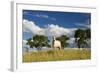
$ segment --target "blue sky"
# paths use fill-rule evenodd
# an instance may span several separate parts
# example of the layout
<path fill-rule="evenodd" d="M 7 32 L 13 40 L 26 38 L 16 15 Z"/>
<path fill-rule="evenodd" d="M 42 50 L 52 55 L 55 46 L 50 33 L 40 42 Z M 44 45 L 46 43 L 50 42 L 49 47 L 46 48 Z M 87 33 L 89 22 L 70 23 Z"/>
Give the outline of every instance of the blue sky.
<path fill-rule="evenodd" d="M 24 22 L 29 24 L 25 24 L 25 30 L 29 29 L 27 30 L 31 32 L 29 32 L 23 31 L 23 39 L 27 39 L 31 37 L 35 34 L 39 32 L 40 35 L 41 34 L 44 34 L 45 30 L 44 29 L 48 30 L 46 28 L 46 27 L 50 27 L 52 29 L 49 29 L 55 31 L 53 28 L 55 27 L 57 30 L 57 31 L 60 30 L 61 30 L 60 32 L 64 29 L 65 32 L 67 32 L 67 28 L 70 32 L 69 28 L 70 29 L 79 28 L 90 28 L 91 22 L 91 15 L 90 13 L 86 13 L 72 12 L 61 12 L 49 11 L 45 11 L 29 10 L 23 10 L 23 20 L 27 20 Z M 63 34 L 63 33 L 54 32 L 59 34 L 56 35 L 58 35 L 61 34 L 59 35 Z M 37 29 L 35 33 L 35 27 Z M 29 22 L 32 22 L 32 25 L 30 25 L 31 23 Z M 31 28 L 31 26 L 34 27 L 34 28 Z M 40 32 L 38 31 L 41 31 L 41 33 Z M 53 31 L 52 33 L 54 34 Z M 28 25 L 30 26 L 27 26 Z M 33 25 L 35 26 L 32 26 Z"/>

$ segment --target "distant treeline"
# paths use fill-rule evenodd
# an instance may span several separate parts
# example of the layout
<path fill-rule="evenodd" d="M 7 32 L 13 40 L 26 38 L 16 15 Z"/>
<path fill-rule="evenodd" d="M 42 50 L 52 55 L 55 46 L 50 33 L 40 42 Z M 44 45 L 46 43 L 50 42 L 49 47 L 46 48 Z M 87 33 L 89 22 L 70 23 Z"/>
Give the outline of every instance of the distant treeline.
<path fill-rule="evenodd" d="M 74 36 L 75 40 L 75 44 L 76 43 L 78 48 L 83 48 L 88 46 L 91 44 L 87 44 L 89 43 L 87 42 L 91 40 L 91 30 L 89 29 L 77 29 L 75 32 Z M 30 48 L 37 47 L 35 48 L 40 49 L 45 46 L 47 47 L 51 47 L 50 41 L 47 36 L 41 35 L 37 35 L 33 36 L 33 37 L 28 39 L 26 44 L 30 46 Z M 67 47 L 69 43 L 67 41 L 71 38 L 66 35 L 62 35 L 62 36 L 55 38 L 61 42 L 61 47 L 63 48 Z"/>

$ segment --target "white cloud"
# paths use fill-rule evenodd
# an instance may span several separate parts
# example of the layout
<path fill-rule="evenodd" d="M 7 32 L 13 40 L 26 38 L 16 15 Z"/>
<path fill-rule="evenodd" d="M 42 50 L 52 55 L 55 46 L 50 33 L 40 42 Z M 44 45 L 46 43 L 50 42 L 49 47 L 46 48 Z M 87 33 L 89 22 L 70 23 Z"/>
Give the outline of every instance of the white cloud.
<path fill-rule="evenodd" d="M 49 16 L 45 14 L 37 14 L 39 13 L 36 14 L 32 13 L 34 14 L 27 12 L 29 11 L 24 11 L 23 14 L 33 16 L 46 19 L 54 20 L 55 22 L 56 18 Z"/>
<path fill-rule="evenodd" d="M 76 23 L 76 25 L 81 26 L 86 28 L 90 28 L 90 24 L 88 24 Z"/>
<path fill-rule="evenodd" d="M 41 18 L 49 19 L 52 20 L 56 20 L 56 18 L 48 16 L 49 15 L 43 14 L 37 14 L 34 16 Z"/>
<path fill-rule="evenodd" d="M 45 33 L 43 28 L 41 28 L 34 23 L 33 21 L 29 21 L 24 19 L 23 22 L 23 31 L 26 32 L 30 32 L 34 34 L 37 34 L 44 35 Z"/>
<path fill-rule="evenodd" d="M 62 35 L 67 35 L 69 37 L 73 36 L 74 32 L 76 29 L 77 28 L 67 28 L 61 27 L 57 25 L 51 24 L 48 25 L 46 31 L 47 29 L 47 35 L 49 35 L 53 36 L 58 37 Z"/>
<path fill-rule="evenodd" d="M 86 23 L 77 23 L 74 25 L 80 26 L 84 28 L 85 27 L 86 28 L 90 28 L 91 27 L 90 20 L 88 19 L 84 22 Z"/>
<path fill-rule="evenodd" d="M 36 14 L 37 17 L 45 18 L 49 18 L 49 16 L 41 14 Z"/>
<path fill-rule="evenodd" d="M 23 47 L 26 45 L 27 41 L 26 40 L 22 40 Z"/>
<path fill-rule="evenodd" d="M 72 37 L 74 35 L 74 31 L 78 28 L 65 28 L 58 25 L 50 24 L 48 24 L 45 28 L 41 28 L 34 23 L 33 21 L 29 21 L 24 19 L 23 22 L 23 31 L 26 32 L 30 32 L 34 34 L 44 35 L 49 36 L 53 36 L 58 37 L 62 35 L 67 35 L 68 37 Z"/>
<path fill-rule="evenodd" d="M 75 43 L 75 38 L 73 37 L 71 38 L 70 39 L 70 40 L 66 41 L 71 44 Z"/>
<path fill-rule="evenodd" d="M 23 52 L 24 52 L 27 50 L 25 49 L 30 47 L 26 44 L 27 42 L 27 40 L 22 40 L 22 42 Z"/>
<path fill-rule="evenodd" d="M 72 48 L 77 47 L 77 44 L 75 43 L 75 39 L 76 38 L 72 37 L 67 41 L 69 44 L 68 46 Z"/>
<path fill-rule="evenodd" d="M 22 40 L 23 44 L 26 44 L 27 42 L 27 40 Z"/>

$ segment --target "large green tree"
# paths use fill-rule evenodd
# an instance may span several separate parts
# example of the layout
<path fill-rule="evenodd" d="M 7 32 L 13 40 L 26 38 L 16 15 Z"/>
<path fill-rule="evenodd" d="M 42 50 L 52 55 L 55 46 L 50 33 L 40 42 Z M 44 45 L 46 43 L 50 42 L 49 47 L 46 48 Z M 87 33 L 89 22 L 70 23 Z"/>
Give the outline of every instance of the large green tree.
<path fill-rule="evenodd" d="M 84 30 L 86 31 L 87 39 L 90 39 L 91 37 L 91 30 L 89 29 Z"/>
<path fill-rule="evenodd" d="M 27 43 L 30 47 L 31 48 L 35 47 L 39 50 L 44 46 L 48 46 L 49 48 L 49 44 L 48 41 L 49 43 L 48 37 L 47 37 L 43 35 L 36 35 L 31 38 L 27 40 L 29 41 Z"/>
<path fill-rule="evenodd" d="M 55 38 L 61 42 L 61 47 L 64 48 L 67 46 L 68 46 L 67 40 L 69 40 L 69 39 L 66 35 L 62 35 L 62 36 Z"/>
<path fill-rule="evenodd" d="M 75 41 L 77 44 L 78 48 L 83 48 L 88 45 L 87 42 L 91 37 L 91 33 L 90 29 L 86 29 L 82 30 L 83 29 L 79 29 L 75 31 L 75 36 L 74 34 L 75 40 Z"/>

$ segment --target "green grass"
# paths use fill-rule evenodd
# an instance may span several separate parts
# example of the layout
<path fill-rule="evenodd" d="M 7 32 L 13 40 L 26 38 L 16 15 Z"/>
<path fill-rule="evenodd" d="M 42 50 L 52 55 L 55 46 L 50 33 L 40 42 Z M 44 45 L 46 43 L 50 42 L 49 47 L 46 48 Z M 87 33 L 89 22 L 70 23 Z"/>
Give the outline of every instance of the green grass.
<path fill-rule="evenodd" d="M 57 50 L 43 51 L 29 53 L 25 53 L 22 58 L 23 58 L 23 62 L 36 62 L 49 61 L 57 61 L 70 60 L 82 60 L 91 59 L 91 51 L 89 50 L 79 50 L 70 49 L 66 50 Z"/>

